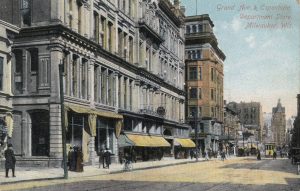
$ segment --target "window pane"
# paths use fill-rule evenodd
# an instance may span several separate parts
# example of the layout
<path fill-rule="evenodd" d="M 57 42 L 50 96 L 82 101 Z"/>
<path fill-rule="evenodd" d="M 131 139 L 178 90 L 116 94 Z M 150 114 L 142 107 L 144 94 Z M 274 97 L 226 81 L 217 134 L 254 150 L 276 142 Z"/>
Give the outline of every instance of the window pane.
<path fill-rule="evenodd" d="M 197 98 L 197 88 L 191 88 L 190 91 L 190 98 Z"/>

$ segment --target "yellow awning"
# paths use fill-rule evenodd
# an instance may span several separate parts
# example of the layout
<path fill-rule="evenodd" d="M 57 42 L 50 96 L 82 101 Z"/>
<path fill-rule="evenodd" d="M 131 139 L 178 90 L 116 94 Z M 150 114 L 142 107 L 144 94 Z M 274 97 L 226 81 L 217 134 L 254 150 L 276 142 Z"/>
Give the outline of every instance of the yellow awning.
<path fill-rule="evenodd" d="M 154 136 L 144 135 L 126 134 L 126 135 L 134 144 L 134 146 L 145 147 L 169 147 L 171 146 L 169 142 L 167 141 L 162 137 Z"/>
<path fill-rule="evenodd" d="M 196 147 L 195 143 L 190 139 L 175 138 L 175 142 L 179 143 L 182 147 L 191 148 L 192 148 Z"/>

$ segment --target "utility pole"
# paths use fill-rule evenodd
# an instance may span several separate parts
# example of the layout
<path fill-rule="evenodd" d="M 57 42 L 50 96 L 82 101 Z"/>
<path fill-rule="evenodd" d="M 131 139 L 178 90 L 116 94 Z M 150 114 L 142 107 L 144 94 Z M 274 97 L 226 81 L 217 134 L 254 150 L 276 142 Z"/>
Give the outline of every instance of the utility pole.
<path fill-rule="evenodd" d="M 193 113 L 191 114 L 194 116 L 195 128 L 195 136 L 196 152 L 196 161 L 198 161 L 199 152 L 198 149 L 198 135 L 199 137 L 198 130 L 198 109 L 196 106 L 196 111 Z"/>
<path fill-rule="evenodd" d="M 61 104 L 60 102 L 61 108 L 61 120 L 62 138 L 63 155 L 63 159 L 64 177 L 66 179 L 68 179 L 67 159 L 66 148 L 66 131 L 64 121 L 65 123 L 64 100 L 63 82 L 64 68 L 64 63 L 60 63 L 59 66 L 59 70 L 60 88 L 60 96 Z"/>

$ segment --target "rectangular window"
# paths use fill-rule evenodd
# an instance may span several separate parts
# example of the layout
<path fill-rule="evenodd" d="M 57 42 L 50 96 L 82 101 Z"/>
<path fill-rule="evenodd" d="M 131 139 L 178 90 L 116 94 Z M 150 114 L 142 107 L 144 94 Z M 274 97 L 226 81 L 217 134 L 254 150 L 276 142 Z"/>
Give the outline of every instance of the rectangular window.
<path fill-rule="evenodd" d="M 122 30 L 119 29 L 118 32 L 118 53 L 120 57 L 122 57 L 123 49 L 122 51 L 123 39 Z"/>
<path fill-rule="evenodd" d="M 31 64 L 31 72 L 38 72 L 38 49 L 32 49 L 31 51 L 30 49 Z"/>
<path fill-rule="evenodd" d="M 197 111 L 197 107 L 195 106 L 190 106 L 189 109 L 189 113 L 190 117 L 194 117 L 194 115 Z"/>
<path fill-rule="evenodd" d="M 202 115 L 202 107 L 199 107 L 198 110 L 198 116 L 201 117 Z"/>
<path fill-rule="evenodd" d="M 107 70 L 104 68 L 102 68 L 101 71 L 101 103 L 106 104 L 107 104 L 106 100 L 107 101 L 106 95 L 107 91 Z"/>
<path fill-rule="evenodd" d="M 113 33 L 112 28 L 113 24 L 109 22 L 108 25 L 108 49 L 111 53 L 112 51 L 112 39 Z"/>
<path fill-rule="evenodd" d="M 202 99 L 202 89 L 200 87 L 198 90 L 198 98 L 201 99 Z"/>
<path fill-rule="evenodd" d="M 77 95 L 77 62 L 78 58 L 73 57 L 72 72 L 72 95 L 76 97 Z"/>
<path fill-rule="evenodd" d="M 84 100 L 86 97 L 86 74 L 87 76 L 86 71 L 86 66 L 87 64 L 85 60 L 82 60 L 81 67 L 82 71 L 81 72 L 81 96 Z"/>
<path fill-rule="evenodd" d="M 103 17 L 101 17 L 101 46 L 104 48 L 106 48 L 105 40 L 106 34 L 105 35 L 106 29 L 106 19 Z"/>
<path fill-rule="evenodd" d="M 30 26 L 31 24 L 31 0 L 21 0 L 21 12 L 23 24 L 26 25 Z"/>
<path fill-rule="evenodd" d="M 129 62 L 132 63 L 133 63 L 133 38 L 131 37 L 129 37 Z"/>
<path fill-rule="evenodd" d="M 0 57 L 0 91 L 4 90 L 3 89 L 3 81 L 4 81 L 3 76 L 3 72 L 4 68 L 3 70 L 4 65 L 3 67 L 4 63 L 3 64 L 4 60 L 3 57 Z"/>
<path fill-rule="evenodd" d="M 98 80 L 98 75 L 99 67 L 100 66 L 96 65 L 94 67 L 94 98 L 95 102 L 98 102 L 99 98 L 98 100 L 99 85 Z"/>
<path fill-rule="evenodd" d="M 189 70 L 189 79 L 192 80 L 197 80 L 197 67 L 190 67 Z"/>
<path fill-rule="evenodd" d="M 211 81 L 214 81 L 214 68 L 211 68 Z"/>
<path fill-rule="evenodd" d="M 190 93 L 189 91 L 190 99 L 197 99 L 197 88 L 190 88 Z"/>
<path fill-rule="evenodd" d="M 199 67 L 199 80 L 202 80 L 202 67 Z"/>
<path fill-rule="evenodd" d="M 197 56 L 197 59 L 201 59 L 201 50 L 197 50 L 196 52 Z"/>
<path fill-rule="evenodd" d="M 214 107 L 211 107 L 211 117 L 214 117 Z"/>
<path fill-rule="evenodd" d="M 94 36 L 96 43 L 99 43 L 99 17 L 98 13 L 94 12 Z"/>
<path fill-rule="evenodd" d="M 211 100 L 214 100 L 214 89 L 211 89 Z"/>

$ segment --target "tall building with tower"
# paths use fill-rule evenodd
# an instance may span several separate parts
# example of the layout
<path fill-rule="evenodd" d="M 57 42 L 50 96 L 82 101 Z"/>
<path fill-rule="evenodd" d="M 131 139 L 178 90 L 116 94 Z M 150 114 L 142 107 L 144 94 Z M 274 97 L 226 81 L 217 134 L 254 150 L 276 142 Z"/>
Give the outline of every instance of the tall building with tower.
<path fill-rule="evenodd" d="M 272 119 L 271 123 L 273 134 L 274 141 L 276 146 L 279 147 L 281 147 L 285 145 L 285 140 L 286 126 L 286 122 L 285 107 L 282 106 L 280 99 L 279 99 L 276 107 L 273 107 L 272 112 Z"/>

